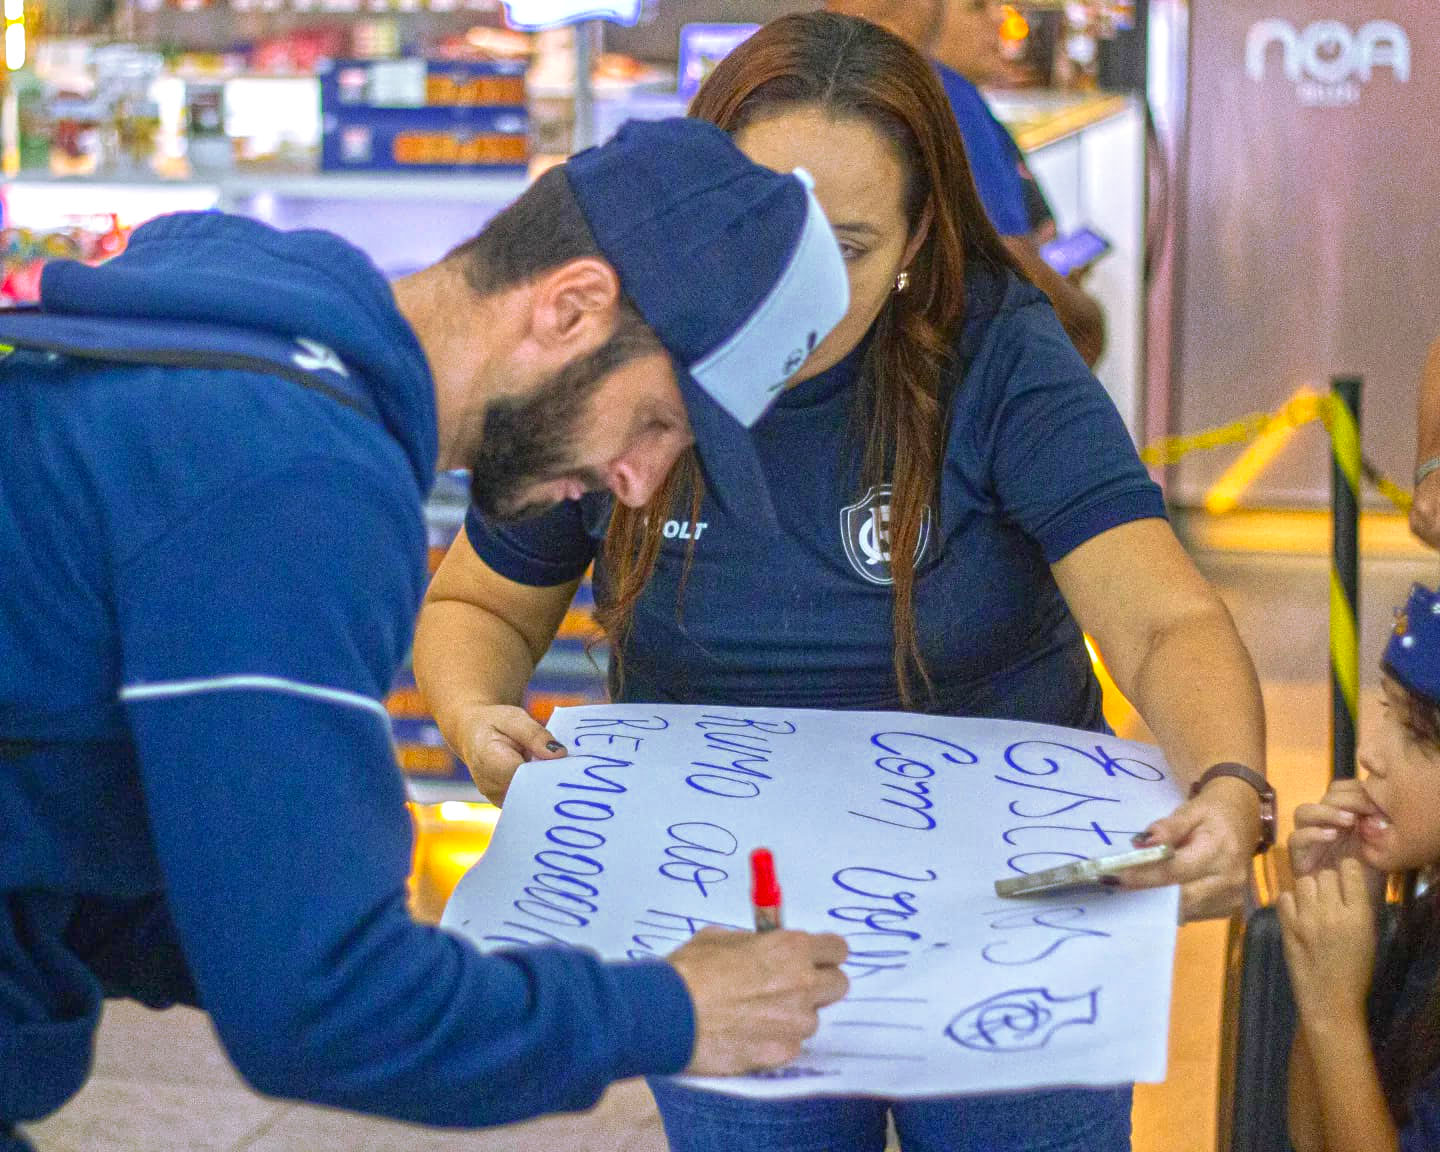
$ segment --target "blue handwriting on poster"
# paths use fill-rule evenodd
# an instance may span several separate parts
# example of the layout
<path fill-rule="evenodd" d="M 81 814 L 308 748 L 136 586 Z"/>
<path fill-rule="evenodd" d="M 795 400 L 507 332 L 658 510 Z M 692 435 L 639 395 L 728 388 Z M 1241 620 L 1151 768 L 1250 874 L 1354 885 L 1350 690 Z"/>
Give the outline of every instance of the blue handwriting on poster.
<path fill-rule="evenodd" d="M 685 778 L 690 787 L 707 795 L 735 799 L 750 799 L 761 795 L 761 783 L 774 778 L 762 768 L 768 766 L 774 754 L 773 737 L 792 735 L 798 730 L 789 721 L 763 720 L 706 714 L 695 725 L 702 732 L 707 753 L 718 754 L 716 760 L 692 761 L 692 767 L 708 771 L 692 773 Z"/>
<path fill-rule="evenodd" d="M 740 925 L 697 917 L 686 914 L 650 908 L 646 910 L 644 918 L 636 921 L 635 927 L 646 930 L 630 936 L 632 947 L 627 950 L 627 958 L 631 960 L 653 959 L 667 954 L 687 941 L 703 928 L 712 927 L 741 931 Z"/>
<path fill-rule="evenodd" d="M 913 875 L 878 868 L 854 866 L 838 870 L 832 877 L 834 884 L 843 891 L 860 899 L 860 903 L 848 903 L 829 908 L 828 916 L 844 924 L 860 925 L 859 929 L 842 932 L 851 946 L 849 956 L 843 965 L 855 979 L 904 968 L 922 941 L 922 934 L 909 924 L 920 912 L 913 885 L 935 882 L 939 874 L 929 869 Z"/>
<path fill-rule="evenodd" d="M 999 939 L 990 941 L 981 950 L 981 957 L 990 964 L 1005 966 L 1023 966 L 1044 960 L 1056 952 L 1068 941 L 1086 939 L 1110 939 L 1111 933 L 1079 925 L 1088 913 L 1082 904 L 1033 910 L 1007 911 L 989 922 L 990 931 L 1004 933 Z"/>
<path fill-rule="evenodd" d="M 691 821 L 670 825 L 666 830 L 669 843 L 663 852 L 667 859 L 657 870 L 668 879 L 694 885 L 702 897 L 709 897 L 709 887 L 723 883 L 731 875 L 716 858 L 725 859 L 734 855 L 739 847 L 735 835 L 722 826 L 707 822 Z"/>
<path fill-rule="evenodd" d="M 978 763 L 978 757 L 967 749 L 939 737 L 918 733 L 889 731 L 871 736 L 870 744 L 889 754 L 874 760 L 875 768 L 895 779 L 880 784 L 888 794 L 877 799 L 883 814 L 850 810 L 850 815 L 909 830 L 930 831 L 937 827 L 930 782 L 944 765 L 970 766 Z"/>
<path fill-rule="evenodd" d="M 1027 821 L 1046 821 L 1089 805 L 1119 803 L 1118 799 L 1104 794 L 1106 784 L 1121 778 L 1159 784 L 1166 780 L 1163 769 L 1133 757 L 1117 757 L 1099 743 L 1090 749 L 1050 740 L 1026 740 L 1010 744 L 1002 756 L 1008 768 L 1030 780 L 1000 774 L 993 778 L 1021 792 L 1007 806 L 1011 815 Z M 1128 842 L 1137 829 L 1110 829 L 1097 819 L 1082 823 L 1046 823 L 1032 822 L 1004 829 L 1001 840 L 1008 846 L 1028 848 L 1007 858 L 1007 868 L 1023 875 L 1068 862 L 1085 860 Z M 1056 783 L 1037 783 L 1036 777 L 1054 778 L 1064 774 L 1069 788 Z M 1029 833 L 1039 833 L 1040 847 L 1028 849 L 1035 840 Z M 1084 776 L 1084 781 L 1071 781 L 1071 776 Z"/>
<path fill-rule="evenodd" d="M 567 777 L 555 786 L 568 793 L 550 807 L 554 821 L 545 830 L 546 845 L 531 856 L 536 869 L 522 890 L 522 896 L 510 902 L 518 920 L 503 920 L 499 926 L 523 934 L 516 936 L 491 933 L 481 937 L 483 943 L 527 946 L 542 942 L 573 944 L 573 934 L 588 927 L 600 907 L 601 887 L 599 881 L 605 870 L 603 852 L 609 841 L 603 826 L 616 816 L 615 799 L 629 791 L 622 779 L 625 770 L 634 767 L 634 760 L 576 751 L 563 762 Z M 595 717 L 585 720 L 571 743 L 576 747 L 584 738 L 629 741 L 637 753 L 644 738 L 633 733 L 668 729 L 668 722 L 658 716 L 643 720 Z"/>

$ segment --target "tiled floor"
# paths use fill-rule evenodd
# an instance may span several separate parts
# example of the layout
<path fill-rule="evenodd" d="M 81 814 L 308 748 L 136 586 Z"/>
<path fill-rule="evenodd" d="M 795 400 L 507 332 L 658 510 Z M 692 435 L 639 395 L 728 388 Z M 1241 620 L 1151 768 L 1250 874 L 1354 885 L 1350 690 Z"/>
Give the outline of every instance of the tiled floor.
<path fill-rule="evenodd" d="M 404 1125 L 263 1098 L 250 1091 L 230 1068 L 203 1014 L 185 1008 L 156 1014 L 129 1002 L 109 1003 L 100 1032 L 95 1071 L 82 1093 L 61 1111 L 26 1132 L 41 1152 L 389 1152 L 513 1152 L 568 1149 L 614 1152 L 665 1152 L 665 1140 L 647 1088 L 640 1080 L 615 1086 L 592 1113 L 574 1117 L 560 1117 L 481 1133 L 448 1131 Z"/>
<path fill-rule="evenodd" d="M 158 1014 L 120 1003 L 106 1010 L 95 1073 L 85 1090 L 63 1110 L 28 1132 L 41 1152 L 390 1152 L 512 1152 L 553 1149 L 580 1152 L 665 1152 L 664 1137 L 644 1083 L 628 1082 L 615 1087 L 594 1112 L 480 1133 L 453 1133 L 400 1125 L 263 1099 L 249 1092 L 229 1068 L 202 1016 L 185 1010 Z M 1287 815 L 1295 803 L 1318 794 L 1326 777 L 1329 705 L 1326 672 L 1327 563 L 1323 556 L 1266 555 L 1231 551 L 1199 553 L 1202 566 L 1225 595 L 1265 680 L 1271 767 Z M 1168 1081 L 1162 1085 L 1140 1087 L 1135 1111 L 1137 1152 L 1213 1152 L 1225 925 L 1209 922 L 1182 929 L 1177 961 Z M 1413 579 L 1434 581 L 1440 570 L 1433 556 L 1403 546 L 1365 563 L 1362 587 L 1362 672 L 1366 691 L 1360 731 L 1366 731 L 1374 704 L 1376 659 L 1389 628 L 1390 612 Z"/>

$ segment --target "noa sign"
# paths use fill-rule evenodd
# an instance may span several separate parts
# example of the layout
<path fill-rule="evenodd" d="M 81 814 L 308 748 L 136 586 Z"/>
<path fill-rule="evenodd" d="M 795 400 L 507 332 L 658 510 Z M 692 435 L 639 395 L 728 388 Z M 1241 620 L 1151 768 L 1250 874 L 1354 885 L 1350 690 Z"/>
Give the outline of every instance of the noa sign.
<path fill-rule="evenodd" d="M 1286 79 L 1295 84 L 1302 103 L 1317 105 L 1349 105 L 1359 100 L 1362 86 L 1370 82 L 1377 68 L 1388 68 L 1396 84 L 1408 83 L 1411 69 L 1410 41 L 1404 29 L 1392 21 L 1376 20 L 1367 22 L 1354 31 L 1342 21 L 1330 19 L 1316 21 L 1301 29 L 1282 19 L 1264 19 L 1252 25 L 1247 34 L 1245 51 L 1247 75 L 1258 83 L 1266 78 L 1272 59 L 1277 59 Z"/>
<path fill-rule="evenodd" d="M 627 25 L 633 25 L 638 22 L 641 12 L 642 0 L 503 0 L 507 22 L 516 29 L 535 31 L 558 27 L 595 19 L 603 19 Z"/>

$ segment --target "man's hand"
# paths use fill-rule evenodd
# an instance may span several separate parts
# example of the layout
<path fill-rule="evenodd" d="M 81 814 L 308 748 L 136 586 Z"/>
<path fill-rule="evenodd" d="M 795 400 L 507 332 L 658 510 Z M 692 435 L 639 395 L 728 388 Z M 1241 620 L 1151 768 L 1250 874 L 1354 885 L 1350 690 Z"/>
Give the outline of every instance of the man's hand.
<path fill-rule="evenodd" d="M 467 766 L 477 788 L 495 805 L 501 806 L 518 767 L 528 761 L 560 758 L 567 754 L 564 746 L 521 707 L 507 705 L 492 705 L 475 709 L 466 715 L 463 725 L 463 745 L 455 750 Z"/>
<path fill-rule="evenodd" d="M 845 997 L 849 980 L 838 968 L 848 955 L 847 945 L 840 935 L 779 931 L 755 934 L 708 927 L 667 958 L 686 982 L 695 1009 L 696 1043 L 687 1073 L 698 1075 L 733 1075 L 782 1064 L 800 1055 L 802 1043 L 818 1029 L 818 1009 Z"/>
<path fill-rule="evenodd" d="M 1294 893 L 1282 893 L 1277 901 L 1285 954 L 1298 1010 L 1308 1030 L 1364 1025 L 1365 1005 L 1373 973 L 1376 953 L 1376 904 L 1362 864 L 1355 859 L 1345 859 L 1335 868 L 1296 878 Z"/>
<path fill-rule="evenodd" d="M 1121 884 L 1132 888 L 1155 887 L 1178 883 L 1182 885 L 1181 918 L 1187 920 L 1228 916 L 1243 906 L 1252 879 L 1251 862 L 1261 832 L 1259 796 L 1245 782 L 1223 777 L 1211 781 L 1200 793 L 1148 828 L 1139 845 L 1169 844 L 1176 852 L 1169 861 L 1121 872 Z"/>

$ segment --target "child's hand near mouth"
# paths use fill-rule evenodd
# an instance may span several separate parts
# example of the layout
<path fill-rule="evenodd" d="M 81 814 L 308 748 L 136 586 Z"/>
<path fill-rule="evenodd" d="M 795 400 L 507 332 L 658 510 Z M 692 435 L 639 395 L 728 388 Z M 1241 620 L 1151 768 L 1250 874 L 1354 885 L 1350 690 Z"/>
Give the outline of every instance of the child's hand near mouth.
<path fill-rule="evenodd" d="M 1337 867 L 1343 859 L 1357 859 L 1366 865 L 1366 880 L 1373 893 L 1384 885 L 1384 873 L 1366 863 L 1362 852 L 1363 842 L 1372 842 L 1389 830 L 1389 818 L 1371 799 L 1360 781 L 1353 779 L 1334 780 L 1320 801 L 1298 805 L 1295 812 L 1295 829 L 1288 842 L 1292 873 L 1296 878 Z"/>

